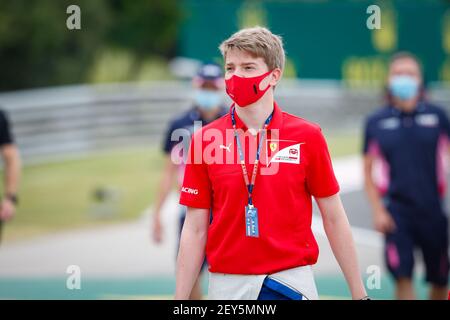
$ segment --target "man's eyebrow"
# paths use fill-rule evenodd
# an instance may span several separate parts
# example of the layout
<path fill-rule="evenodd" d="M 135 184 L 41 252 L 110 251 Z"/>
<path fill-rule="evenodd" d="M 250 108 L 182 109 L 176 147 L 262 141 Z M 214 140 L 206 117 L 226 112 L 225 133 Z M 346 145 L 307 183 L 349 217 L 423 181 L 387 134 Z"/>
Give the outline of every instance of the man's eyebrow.
<path fill-rule="evenodd" d="M 256 65 L 256 63 L 254 62 L 244 62 L 239 65 L 244 66 Z M 232 66 L 236 65 L 232 62 L 228 62 L 227 64 L 226 62 L 226 66 Z"/>

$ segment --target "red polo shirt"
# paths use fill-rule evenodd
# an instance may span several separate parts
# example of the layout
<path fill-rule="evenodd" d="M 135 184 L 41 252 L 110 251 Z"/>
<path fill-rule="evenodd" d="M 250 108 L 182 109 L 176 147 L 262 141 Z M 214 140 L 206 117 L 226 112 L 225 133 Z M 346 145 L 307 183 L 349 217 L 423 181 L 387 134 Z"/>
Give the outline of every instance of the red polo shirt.
<path fill-rule="evenodd" d="M 340 189 L 334 174 L 326 142 L 319 126 L 282 111 L 275 102 L 273 117 L 267 129 L 267 134 L 262 146 L 258 173 L 253 193 L 253 204 L 258 210 L 259 238 L 246 237 L 245 210 L 248 197 L 233 131 L 230 113 L 211 123 L 195 133 L 191 143 L 180 199 L 180 203 L 189 207 L 212 209 L 213 218 L 208 233 L 206 252 L 210 272 L 237 274 L 268 274 L 295 267 L 316 263 L 319 251 L 318 246 L 311 229 L 312 211 L 312 197 L 326 197 L 336 194 Z M 260 134 L 252 136 L 235 112 L 236 122 L 245 155 L 245 160 L 250 180 Z"/>

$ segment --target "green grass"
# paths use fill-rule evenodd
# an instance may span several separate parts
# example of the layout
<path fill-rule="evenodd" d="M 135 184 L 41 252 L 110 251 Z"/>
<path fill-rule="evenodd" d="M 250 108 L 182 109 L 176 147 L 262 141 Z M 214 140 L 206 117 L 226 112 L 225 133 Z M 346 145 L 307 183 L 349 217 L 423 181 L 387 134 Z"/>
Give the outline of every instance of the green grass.
<path fill-rule="evenodd" d="M 142 148 L 135 148 L 111 151 L 88 156 L 79 159 L 29 166 L 23 169 L 20 195 L 21 203 L 14 220 L 7 224 L 3 235 L 7 241 L 22 239 L 53 232 L 82 227 L 102 225 L 106 223 L 115 223 L 135 218 L 141 214 L 143 210 L 153 203 L 161 176 L 163 161 L 163 156 L 158 148 Z M 105 187 L 112 188 L 119 193 L 118 208 L 117 214 L 111 217 L 100 219 L 91 214 L 94 203 L 93 192 L 97 187 Z M 325 133 L 331 153 L 334 158 L 346 155 L 357 153 L 359 149 L 359 138 L 355 135 L 345 133 Z"/>
<path fill-rule="evenodd" d="M 324 134 L 326 138 L 329 147 L 330 153 L 333 159 L 349 155 L 360 154 L 361 152 L 361 146 L 362 142 L 361 135 L 357 133 L 325 131 Z"/>
<path fill-rule="evenodd" d="M 92 155 L 81 159 L 25 167 L 22 173 L 22 179 L 20 196 L 22 200 L 14 220 L 9 223 L 5 229 L 5 238 L 9 240 L 31 236 L 47 232 L 100 224 L 107 222 L 117 222 L 137 217 L 154 199 L 160 176 L 163 158 L 159 150 L 147 148 L 135 148 Z M 105 186 L 117 190 L 118 194 L 118 211 L 114 216 L 101 219 L 91 214 L 93 207 L 95 203 L 93 193 L 96 188 Z"/>

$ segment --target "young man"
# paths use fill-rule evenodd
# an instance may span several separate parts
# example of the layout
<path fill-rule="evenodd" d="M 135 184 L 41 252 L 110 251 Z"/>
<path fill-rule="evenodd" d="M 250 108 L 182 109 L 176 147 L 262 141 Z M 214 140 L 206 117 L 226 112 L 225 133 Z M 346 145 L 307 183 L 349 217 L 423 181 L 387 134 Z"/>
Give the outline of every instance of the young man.
<path fill-rule="evenodd" d="M 185 161 L 178 161 L 178 157 L 184 157 L 181 153 L 183 143 L 189 145 L 190 137 L 193 132 L 195 126 L 195 122 L 200 122 L 206 124 L 222 116 L 227 112 L 226 108 L 222 105 L 223 74 L 222 69 L 219 65 L 208 63 L 201 66 L 197 74 L 193 79 L 194 95 L 194 105 L 187 111 L 172 120 L 164 137 L 163 150 L 166 156 L 165 162 L 165 166 L 159 191 L 156 202 L 155 211 L 153 218 L 153 240 L 158 243 L 162 241 L 163 227 L 161 221 L 161 209 L 167 197 L 171 191 L 175 180 L 179 188 L 182 182 L 184 170 L 184 165 Z M 200 282 L 200 277 L 194 286 L 190 298 L 197 300 L 202 298 Z M 180 208 L 179 233 L 180 234 L 185 220 L 186 208 L 182 205 Z"/>
<path fill-rule="evenodd" d="M 0 110 L 0 151 L 4 164 L 4 196 L 1 201 L 0 210 L 0 241 L 2 234 L 2 229 L 4 222 L 12 219 L 15 213 L 18 200 L 18 196 L 17 196 L 20 172 L 20 160 L 19 153 L 13 139 L 13 136 L 10 129 L 10 124 L 4 111 Z"/>
<path fill-rule="evenodd" d="M 241 30 L 222 43 L 220 48 L 225 60 L 227 94 L 235 101 L 228 114 L 196 132 L 192 141 L 184 178 L 180 202 L 188 207 L 186 220 L 182 233 L 177 265 L 176 288 L 175 299 L 187 299 L 198 275 L 205 251 L 209 265 L 210 276 L 209 299 L 318 299 L 311 267 L 318 259 L 318 247 L 311 230 L 312 208 L 311 196 L 315 197 L 323 216 L 324 226 L 333 251 L 342 269 L 354 299 L 366 298 L 366 294 L 359 272 L 355 250 L 349 224 L 338 193 L 339 187 L 334 175 L 326 143 L 319 126 L 284 112 L 274 101 L 274 88 L 280 80 L 284 66 L 285 57 L 281 39 L 265 28 L 258 27 Z M 210 209 L 213 216 L 211 226 L 209 222 Z"/>
<path fill-rule="evenodd" d="M 372 206 L 375 228 L 385 234 L 385 257 L 387 266 L 396 281 L 396 298 L 401 299 L 415 299 L 412 280 L 415 248 L 419 247 L 422 251 L 426 269 L 426 280 L 432 284 L 430 294 L 430 299 L 447 299 L 448 267 L 448 220 L 443 208 L 445 191 L 445 173 L 443 169 L 448 151 L 448 138 L 450 134 L 450 126 L 447 116 L 443 110 L 426 102 L 423 98 L 424 94 L 421 68 L 416 58 L 411 53 L 399 53 L 394 55 L 390 63 L 388 79 L 388 105 L 376 111 L 367 118 L 365 130 L 364 149 L 365 184 L 367 193 Z M 373 175 L 373 169 L 377 166 L 380 170 L 381 175 Z"/>

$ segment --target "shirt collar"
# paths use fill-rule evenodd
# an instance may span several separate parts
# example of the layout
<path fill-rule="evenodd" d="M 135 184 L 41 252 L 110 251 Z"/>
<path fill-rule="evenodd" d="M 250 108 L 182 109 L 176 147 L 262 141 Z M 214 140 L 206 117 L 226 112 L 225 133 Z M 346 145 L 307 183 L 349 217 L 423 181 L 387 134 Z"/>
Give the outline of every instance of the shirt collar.
<path fill-rule="evenodd" d="M 268 126 L 267 130 L 274 129 L 281 129 L 282 123 L 283 123 L 283 119 L 282 110 L 274 100 L 274 105 L 273 116 Z M 236 123 L 236 128 L 239 128 L 244 130 L 245 131 L 249 130 L 248 129 L 244 122 L 240 119 L 236 112 L 235 111 L 234 115 Z M 233 103 L 230 108 L 229 111 L 230 116 L 232 111 L 232 110 L 235 104 Z M 231 125 L 231 120 L 230 123 Z"/>
<path fill-rule="evenodd" d="M 424 102 L 423 101 L 419 101 L 416 107 L 412 111 L 407 113 L 392 105 L 388 105 L 391 109 L 391 114 L 395 116 L 414 116 L 418 113 L 421 113 L 425 111 L 426 107 Z"/>

